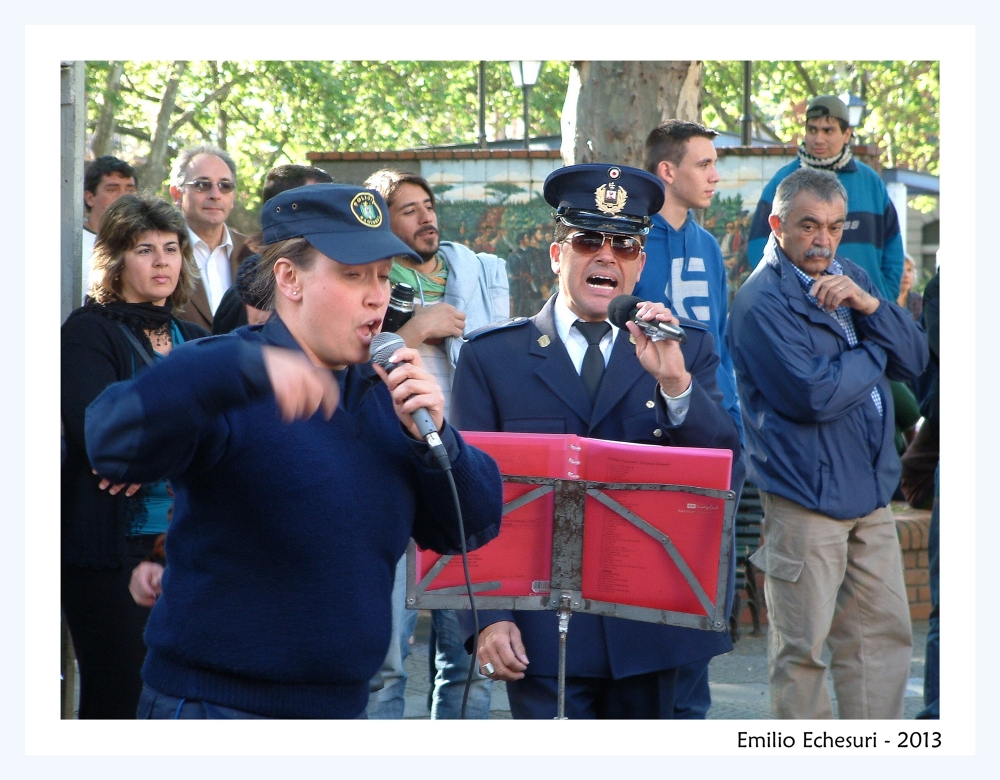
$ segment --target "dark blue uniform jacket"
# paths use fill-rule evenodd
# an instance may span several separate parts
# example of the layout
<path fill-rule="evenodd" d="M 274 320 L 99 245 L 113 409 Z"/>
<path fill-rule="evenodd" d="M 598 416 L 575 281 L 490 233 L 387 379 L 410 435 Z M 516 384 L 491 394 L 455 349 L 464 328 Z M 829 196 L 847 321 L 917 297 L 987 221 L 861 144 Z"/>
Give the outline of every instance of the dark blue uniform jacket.
<path fill-rule="evenodd" d="M 593 408 L 583 384 L 556 332 L 553 297 L 533 319 L 485 332 L 464 345 L 454 378 L 451 411 L 453 424 L 461 430 L 550 433 L 570 433 L 593 438 L 637 443 L 728 449 L 733 451 L 733 486 L 741 485 L 744 475 L 736 423 L 722 406 L 722 397 L 715 380 L 719 360 L 710 334 L 698 322 L 681 320 L 689 338 L 681 348 L 694 381 L 689 410 L 683 424 L 672 427 L 655 379 L 641 367 L 627 330 L 620 330 Z M 733 647 L 727 634 L 577 613 L 572 617 L 567 642 L 567 675 L 621 678 L 675 667 L 730 651 Z M 528 675 L 556 676 L 558 668 L 557 613 L 485 611 L 480 612 L 480 627 L 503 620 L 513 620 L 520 628 L 529 659 Z M 541 335 L 548 335 L 548 346 L 539 345 Z"/>

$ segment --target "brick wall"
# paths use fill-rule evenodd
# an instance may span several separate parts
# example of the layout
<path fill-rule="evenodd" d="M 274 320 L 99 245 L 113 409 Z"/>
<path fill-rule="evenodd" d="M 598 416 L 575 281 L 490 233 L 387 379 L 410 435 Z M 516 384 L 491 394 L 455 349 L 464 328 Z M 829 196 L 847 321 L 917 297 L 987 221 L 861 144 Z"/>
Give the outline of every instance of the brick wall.
<path fill-rule="evenodd" d="M 931 611 L 927 544 L 929 535 L 930 510 L 914 510 L 906 507 L 894 513 L 903 557 L 904 575 L 912 620 L 927 620 Z"/>

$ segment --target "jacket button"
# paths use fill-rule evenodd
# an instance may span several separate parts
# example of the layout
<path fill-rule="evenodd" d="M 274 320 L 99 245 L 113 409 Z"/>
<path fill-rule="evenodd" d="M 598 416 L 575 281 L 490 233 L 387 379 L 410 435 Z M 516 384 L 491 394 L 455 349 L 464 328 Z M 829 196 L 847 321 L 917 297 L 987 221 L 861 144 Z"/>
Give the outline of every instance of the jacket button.
<path fill-rule="evenodd" d="M 651 409 L 654 408 L 655 404 L 653 400 L 649 400 L 645 403 L 646 407 Z"/>
<path fill-rule="evenodd" d="M 652 434 L 656 437 L 660 437 L 664 434 L 663 433 L 661 429 L 655 429 Z"/>

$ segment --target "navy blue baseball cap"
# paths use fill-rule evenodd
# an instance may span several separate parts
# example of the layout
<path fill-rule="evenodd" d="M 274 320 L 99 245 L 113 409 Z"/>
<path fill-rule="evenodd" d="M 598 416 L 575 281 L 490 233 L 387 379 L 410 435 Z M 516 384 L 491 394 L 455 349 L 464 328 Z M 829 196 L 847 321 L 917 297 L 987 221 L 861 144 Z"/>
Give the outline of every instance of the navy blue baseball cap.
<path fill-rule="evenodd" d="M 262 210 L 261 219 L 264 241 L 268 244 L 287 239 L 302 237 L 324 255 L 343 264 L 360 265 L 405 254 L 418 262 L 424 261 L 390 230 L 388 218 L 388 209 L 384 200 L 377 192 L 353 185 L 323 183 L 304 186 L 284 191 L 266 202 Z"/>
<path fill-rule="evenodd" d="M 657 177 L 641 169 L 605 163 L 592 163 L 569 166 L 553 171 L 546 179 L 543 186 L 543 196 L 548 203 L 557 208 L 555 219 L 571 227 L 602 232 L 632 235 L 648 233 L 652 223 L 651 216 L 662 208 L 664 201 L 664 186 Z"/>

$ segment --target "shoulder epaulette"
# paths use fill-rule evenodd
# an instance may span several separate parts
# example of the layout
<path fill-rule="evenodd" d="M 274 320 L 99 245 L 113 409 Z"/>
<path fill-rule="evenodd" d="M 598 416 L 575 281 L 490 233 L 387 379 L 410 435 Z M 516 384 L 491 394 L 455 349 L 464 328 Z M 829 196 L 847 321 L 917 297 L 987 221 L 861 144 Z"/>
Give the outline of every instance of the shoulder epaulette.
<path fill-rule="evenodd" d="M 516 317 L 488 325 L 473 331 L 463 337 L 463 341 L 468 342 L 487 334 L 498 331 L 522 326 L 526 324 L 530 321 L 528 317 Z"/>
<path fill-rule="evenodd" d="M 699 321 L 683 317 L 679 317 L 679 323 L 682 328 L 687 329 L 694 329 L 709 332 L 709 328 L 706 324 Z"/>

